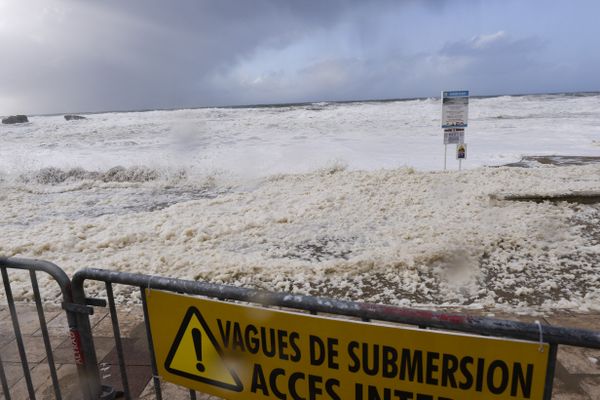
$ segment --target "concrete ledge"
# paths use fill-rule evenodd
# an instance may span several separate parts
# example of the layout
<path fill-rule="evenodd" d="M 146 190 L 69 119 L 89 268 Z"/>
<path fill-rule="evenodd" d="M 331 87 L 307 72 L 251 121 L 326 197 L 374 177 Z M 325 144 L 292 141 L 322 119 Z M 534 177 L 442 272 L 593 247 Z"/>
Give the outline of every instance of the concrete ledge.
<path fill-rule="evenodd" d="M 578 156 L 556 155 L 548 155 L 544 156 L 524 156 L 520 161 L 502 165 L 508 167 L 534 168 L 534 167 L 543 165 L 564 166 L 574 166 L 596 164 L 600 163 L 600 157 L 594 156 Z"/>
<path fill-rule="evenodd" d="M 490 194 L 490 200 L 509 201 L 524 201 L 540 203 L 548 201 L 551 202 L 565 202 L 583 204 L 593 204 L 600 203 L 600 191 L 577 191 L 577 192 L 549 194 Z"/>

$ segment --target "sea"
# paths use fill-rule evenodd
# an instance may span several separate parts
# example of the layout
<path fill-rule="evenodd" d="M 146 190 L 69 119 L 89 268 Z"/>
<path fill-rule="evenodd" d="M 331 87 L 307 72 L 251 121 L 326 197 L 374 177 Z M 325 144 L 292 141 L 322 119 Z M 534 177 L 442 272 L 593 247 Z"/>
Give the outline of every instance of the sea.
<path fill-rule="evenodd" d="M 599 190 L 600 184 L 600 93 L 570 93 L 470 98 L 466 157 L 459 172 L 455 145 L 443 146 L 440 98 L 377 101 L 331 102 L 80 114 L 87 119 L 66 121 L 62 115 L 32 115 L 26 124 L 0 125 L 0 256 L 35 257 L 55 262 L 70 273 L 84 266 L 164 275 L 238 285 L 404 305 L 437 305 L 471 307 L 503 307 L 542 310 L 557 308 L 590 310 L 600 297 L 600 274 L 593 265 L 600 249 L 593 221 L 600 221 L 597 205 L 547 204 L 492 204 L 489 196 L 505 193 L 530 194 Z M 41 282 L 46 298 L 53 300 L 52 282 Z M 16 298 L 30 293 L 25 284 L 16 286 Z M 136 301 L 135 294 L 119 293 L 125 301 Z M 579 158 L 583 163 L 561 162 Z"/>

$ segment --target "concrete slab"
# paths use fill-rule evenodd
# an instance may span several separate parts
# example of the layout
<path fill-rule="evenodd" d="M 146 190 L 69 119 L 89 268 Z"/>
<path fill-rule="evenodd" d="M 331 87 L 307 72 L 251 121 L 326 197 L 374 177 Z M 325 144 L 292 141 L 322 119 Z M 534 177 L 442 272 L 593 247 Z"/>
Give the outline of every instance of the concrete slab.
<path fill-rule="evenodd" d="M 41 388 L 44 390 L 49 387 L 52 392 L 52 382 L 50 376 L 50 371 L 49 367 L 47 363 L 43 363 L 35 366 L 31 371 L 31 375 L 34 391 L 36 391 Z M 24 378 L 21 378 L 10 390 L 11 397 L 14 399 L 25 399 L 29 398 L 26 383 Z"/>
<path fill-rule="evenodd" d="M 140 308 L 140 315 L 118 313 L 118 320 L 121 337 L 130 337 L 134 329 L 143 322 L 143 314 Z M 112 318 L 108 315 L 96 324 L 93 328 L 94 335 L 100 336 L 111 337 L 113 336 Z"/>
<path fill-rule="evenodd" d="M 15 339 L 15 336 L 11 325 L 11 327 L 6 329 L 4 328 L 0 328 L 0 348 L 9 343 Z"/>
<path fill-rule="evenodd" d="M 124 355 L 124 359 L 127 365 L 136 366 L 150 366 L 151 364 L 150 356 L 146 341 L 143 341 L 139 339 L 123 338 L 122 341 Z M 115 346 L 101 361 L 105 363 L 118 365 L 118 356 Z"/>
<path fill-rule="evenodd" d="M 60 312 L 53 318 L 48 320 L 47 325 L 50 336 L 69 336 L 69 329 L 66 315 L 64 312 Z M 94 313 L 90 317 L 90 323 L 93 327 L 103 319 L 107 316 L 107 311 L 102 308 L 94 308 Z M 41 331 L 36 331 L 35 335 L 41 335 Z"/>
<path fill-rule="evenodd" d="M 4 368 L 9 388 L 15 385 L 23 376 L 23 371 L 22 367 L 20 363 L 3 363 Z M 0 386 L 0 393 L 3 393 L 1 385 Z"/>
<path fill-rule="evenodd" d="M 600 375 L 600 350 L 597 350 L 582 348 L 567 346 L 559 346 L 558 357 L 559 362 L 565 367 L 570 374 Z"/>
<path fill-rule="evenodd" d="M 556 366 L 555 376 L 553 384 L 553 398 L 563 398 L 567 399 L 572 398 L 569 396 L 576 396 L 573 398 L 586 398 L 586 394 L 580 384 L 581 379 L 579 376 L 570 374 L 562 364 L 559 361 Z"/>
<path fill-rule="evenodd" d="M 591 399 L 585 395 L 574 393 L 565 393 L 562 392 L 558 393 L 553 393 L 552 399 L 555 400 L 594 400 L 592 399 Z"/>
<path fill-rule="evenodd" d="M 65 364 L 70 364 L 74 363 L 74 358 L 72 346 L 70 339 L 64 339 L 58 346 L 54 348 L 54 355 L 56 363 Z M 107 338 L 99 337 L 94 339 L 94 345 L 96 349 L 97 359 L 100 360 L 106 356 L 111 350 L 114 346 L 114 338 Z"/>
<path fill-rule="evenodd" d="M 570 327 L 575 328 L 595 330 L 597 331 L 600 330 L 600 313 L 594 314 L 584 314 L 562 313 L 558 313 L 545 317 L 545 320 L 552 325 L 557 326 Z"/>
<path fill-rule="evenodd" d="M 30 335 L 39 330 L 40 326 L 39 319 L 35 305 L 17 305 L 16 308 L 20 330 L 23 335 Z M 0 345 L 4 344 L 14 338 L 14 328 L 12 324 L 12 320 L 8 308 L 1 312 L 4 318 L 0 320 Z M 50 312 L 45 312 L 46 320 L 52 319 L 58 315 L 58 312 L 48 311 Z"/>
<path fill-rule="evenodd" d="M 125 338 L 122 341 L 124 353 L 123 357 L 127 367 L 127 374 L 130 392 L 133 397 L 138 397 L 152 377 L 151 361 L 148 348 L 146 342 L 139 339 Z M 109 385 L 122 391 L 123 387 L 121 376 L 117 351 L 115 346 L 101 361 L 103 384 Z"/>
<path fill-rule="evenodd" d="M 127 366 L 127 374 L 130 393 L 133 398 L 138 398 L 149 382 L 152 376 L 151 366 Z M 102 373 L 101 371 L 102 384 L 110 386 L 116 390 L 123 391 L 123 385 L 118 364 L 103 364 Z"/>
<path fill-rule="evenodd" d="M 600 399 L 600 377 L 596 376 L 594 377 L 587 377 L 582 380 L 581 386 L 585 392 L 590 398 L 595 400 Z"/>
<path fill-rule="evenodd" d="M 59 367 L 58 373 L 58 377 L 62 395 L 64 400 L 81 400 L 81 394 L 78 376 L 77 369 L 75 364 L 64 364 Z M 49 389 L 39 390 L 43 395 L 47 395 Z"/>
<path fill-rule="evenodd" d="M 189 390 L 162 380 L 161 381 L 161 386 L 163 397 L 164 399 L 183 400 L 190 400 Z M 140 395 L 139 400 L 155 400 L 156 398 L 153 382 L 149 382 L 145 389 Z M 196 398 L 199 400 L 222 400 L 221 398 L 206 394 L 196 393 Z"/>
<path fill-rule="evenodd" d="M 27 360 L 31 364 L 36 364 L 46 360 L 46 351 L 42 337 L 30 336 L 24 336 L 23 339 Z M 3 346 L 0 350 L 3 362 L 16 362 L 20 363 L 21 361 L 18 350 L 17 340 L 14 340 Z M 53 349 L 59 346 L 65 339 L 54 337 L 49 339 Z"/>

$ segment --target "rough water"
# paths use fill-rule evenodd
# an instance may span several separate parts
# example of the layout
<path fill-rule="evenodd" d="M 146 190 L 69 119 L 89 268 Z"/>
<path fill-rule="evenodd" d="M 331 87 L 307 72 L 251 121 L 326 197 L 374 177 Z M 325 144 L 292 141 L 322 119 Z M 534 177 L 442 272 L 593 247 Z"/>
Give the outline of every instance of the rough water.
<path fill-rule="evenodd" d="M 449 172 L 442 172 L 443 154 L 439 99 L 359 103 L 329 103 L 276 107 L 231 108 L 92 114 L 84 120 L 66 122 L 62 116 L 32 116 L 28 124 L 0 127 L 0 216 L 1 220 L 0 255 L 43 258 L 54 262 L 70 273 L 85 266 L 140 272 L 394 304 L 502 308 L 542 311 L 555 308 L 586 310 L 600 307 L 600 273 L 597 263 L 600 247 L 600 207 L 595 204 L 500 202 L 489 199 L 497 193 L 546 194 L 600 190 L 600 166 L 594 159 L 600 155 L 600 95 L 576 94 L 471 99 L 466 171 L 458 172 L 452 145 L 448 150 Z M 25 280 L 13 282 L 16 298 L 24 298 L 30 290 Z M 46 299 L 57 297 L 54 284 L 41 281 Z M 119 290 L 120 301 L 135 301 L 135 296 Z M 487 167 L 512 163 L 529 168 Z M 588 156 L 573 163 L 568 156 Z"/>

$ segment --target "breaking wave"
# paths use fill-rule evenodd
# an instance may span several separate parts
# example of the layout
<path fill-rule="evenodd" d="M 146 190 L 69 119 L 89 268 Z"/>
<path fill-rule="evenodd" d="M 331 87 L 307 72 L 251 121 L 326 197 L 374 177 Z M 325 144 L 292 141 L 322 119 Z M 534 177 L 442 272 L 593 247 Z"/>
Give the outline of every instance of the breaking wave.
<path fill-rule="evenodd" d="M 35 171 L 19 175 L 19 180 L 23 183 L 35 183 L 45 185 L 53 185 L 88 180 L 92 181 L 111 182 L 118 182 L 122 183 L 129 182 L 133 183 L 154 181 L 166 177 L 167 174 L 169 178 L 185 178 L 187 174 L 185 170 L 179 170 L 174 173 L 168 173 L 157 169 L 144 166 L 137 166 L 129 167 L 117 166 L 104 171 L 92 171 L 79 167 L 67 169 L 63 169 L 54 167 L 48 167 Z"/>

